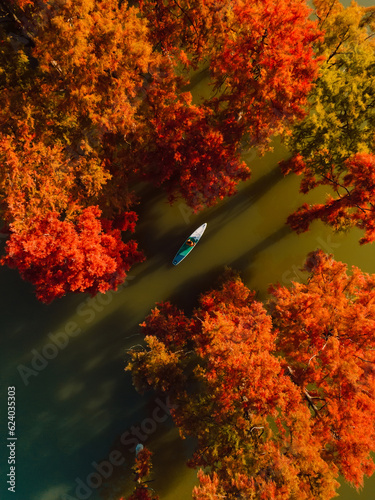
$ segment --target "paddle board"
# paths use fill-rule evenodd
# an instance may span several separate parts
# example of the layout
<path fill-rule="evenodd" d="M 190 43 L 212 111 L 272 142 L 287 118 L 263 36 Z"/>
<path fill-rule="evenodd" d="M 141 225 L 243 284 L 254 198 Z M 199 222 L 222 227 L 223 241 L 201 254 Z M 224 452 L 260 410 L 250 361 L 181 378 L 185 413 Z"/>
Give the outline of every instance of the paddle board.
<path fill-rule="evenodd" d="M 203 234 L 207 226 L 207 223 L 204 223 L 189 236 L 185 241 L 178 251 L 174 258 L 172 262 L 173 265 L 177 265 L 193 250 Z M 190 246 L 186 241 L 190 240 L 194 242 L 194 246 Z"/>

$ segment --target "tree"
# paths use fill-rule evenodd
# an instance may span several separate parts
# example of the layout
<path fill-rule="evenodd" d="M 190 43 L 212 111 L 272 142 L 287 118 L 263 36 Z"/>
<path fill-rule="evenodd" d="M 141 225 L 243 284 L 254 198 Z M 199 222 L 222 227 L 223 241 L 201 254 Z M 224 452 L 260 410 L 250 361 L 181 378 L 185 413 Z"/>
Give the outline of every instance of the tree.
<path fill-rule="evenodd" d="M 135 463 L 132 469 L 134 475 L 134 479 L 135 485 L 133 492 L 130 496 L 126 498 L 123 496 L 118 500 L 158 500 L 159 498 L 155 493 L 153 489 L 148 486 L 148 482 L 147 477 L 149 477 L 152 467 L 152 463 L 151 459 L 152 455 L 152 452 L 146 448 L 142 446 L 141 450 L 136 453 Z M 114 498 L 112 494 L 111 498 Z"/>
<path fill-rule="evenodd" d="M 349 227 L 354 225 L 365 230 L 365 234 L 360 240 L 360 244 L 368 243 L 375 240 L 375 209 L 374 205 L 375 195 L 375 156 L 371 154 L 358 153 L 344 162 L 346 173 L 341 182 L 335 180 L 336 193 L 337 197 L 328 196 L 325 204 L 317 204 L 310 206 L 306 203 L 293 214 L 288 217 L 288 222 L 292 228 L 299 232 L 306 231 L 313 220 L 320 219 L 337 230 Z"/>
<path fill-rule="evenodd" d="M 157 65 L 158 55 L 151 56 L 152 47 L 147 40 L 147 27 L 135 8 L 129 8 L 126 2 L 82 0 L 75 2 L 38 2 L 15 0 L 7 8 L 12 26 L 20 36 L 1 24 L 0 68 L 1 110 L 0 160 L 2 164 L 0 176 L 1 215 L 10 228 L 11 238 L 7 246 L 8 255 L 1 262 L 18 269 L 23 277 L 36 285 L 37 297 L 47 302 L 70 291 L 88 291 L 93 294 L 114 288 L 122 281 L 131 265 L 144 259 L 133 240 L 125 245 L 121 240 L 120 228 L 133 227 L 137 216 L 128 209 L 135 200 L 127 181 L 130 175 L 134 175 L 131 166 L 119 164 L 118 148 L 125 144 L 127 135 L 137 130 L 137 112 L 142 99 L 143 72 L 147 71 L 152 60 Z M 101 212 L 119 229 L 112 229 L 109 222 L 99 219 Z M 125 227 L 116 226 L 122 219 Z M 44 265 L 51 267 L 45 272 Z"/>
<path fill-rule="evenodd" d="M 134 491 L 130 497 L 128 497 L 128 500 L 158 500 L 159 498 L 152 489 L 148 487 L 146 479 L 149 475 L 151 471 L 152 467 L 151 458 L 152 454 L 147 448 L 143 448 L 138 453 L 135 460 L 135 464 L 132 468 L 135 476 L 134 480 L 136 484 Z M 126 500 L 121 498 L 120 500 Z"/>
<path fill-rule="evenodd" d="M 173 202 L 176 198 L 181 197 L 195 210 L 201 210 L 206 207 L 216 204 L 219 200 L 236 193 L 236 185 L 250 177 L 250 168 L 241 160 L 237 142 L 226 142 L 222 132 L 216 127 L 210 124 L 212 114 L 209 110 L 191 104 L 191 95 L 180 95 L 180 101 L 166 103 L 158 101 L 151 87 L 148 96 L 153 108 L 153 117 L 150 121 L 150 129 L 148 134 L 149 142 L 144 158 L 145 170 L 144 177 L 158 186 L 163 186 L 169 196 L 169 201 Z"/>
<path fill-rule="evenodd" d="M 136 134 L 141 122 L 137 115 L 142 99 L 143 74 L 153 65 L 158 65 L 159 55 L 151 55 L 152 47 L 147 39 L 147 27 L 135 8 L 129 8 L 125 1 L 120 5 L 114 0 L 103 2 L 92 0 L 80 0 L 76 3 L 70 0 L 66 2 L 26 3 L 23 18 L 33 37 L 32 56 L 35 64 L 26 64 L 27 58 L 23 57 L 23 73 L 9 82 L 8 71 L 3 72 L 4 77 L 1 96 L 3 123 L 2 132 L 18 141 L 26 132 L 36 137 L 46 148 L 58 143 L 63 149 L 65 163 L 74 170 L 76 194 L 85 207 L 96 203 L 102 187 L 116 174 L 117 179 L 107 185 L 105 201 L 101 207 L 107 217 L 112 217 L 128 209 L 132 199 L 131 195 L 125 196 L 129 175 L 134 175 L 132 165 L 118 164 L 118 149 L 127 147 L 127 136 Z M 9 34 L 5 40 L 6 59 L 13 41 Z M 12 59 L 20 58 L 25 49 L 19 48 Z M 11 75 L 16 71 L 8 65 Z"/>
<path fill-rule="evenodd" d="M 160 85 L 160 73 L 151 74 L 145 97 L 145 113 L 149 116 L 143 135 L 144 143 L 132 145 L 144 167 L 144 178 L 165 189 L 171 202 L 180 196 L 195 210 L 199 210 L 235 193 L 236 184 L 250 177 L 250 169 L 239 159 L 242 148 L 257 147 L 262 153 L 266 148 L 271 136 L 290 127 L 294 121 L 304 115 L 307 95 L 315 77 L 318 63 L 313 54 L 312 43 L 320 35 L 314 22 L 308 20 L 309 9 L 300 1 L 286 0 L 276 6 L 271 2 L 256 2 L 248 5 L 241 1 L 169 1 L 160 3 L 152 0 L 143 0 L 140 4 L 141 11 L 150 22 L 150 36 L 155 48 L 168 55 L 168 63 L 163 65 L 163 86 Z M 185 91 L 190 70 L 208 64 L 209 83 L 214 92 L 193 106 L 190 92 Z"/>
<path fill-rule="evenodd" d="M 213 53 L 223 42 L 223 36 L 231 19 L 233 5 L 237 3 L 236 1 L 220 0 L 182 0 L 178 2 L 168 0 L 162 3 L 155 0 L 141 0 L 139 3 L 141 11 L 152 27 L 150 35 L 154 46 L 159 47 L 164 51 L 175 57 L 188 68 L 196 68 L 203 63 L 209 61 Z"/>
<path fill-rule="evenodd" d="M 98 206 L 104 218 L 115 222 L 130 211 L 135 202 L 134 183 L 145 180 L 166 191 L 171 202 L 182 196 L 194 210 L 200 210 L 234 193 L 239 182 L 249 178 L 250 170 L 240 157 L 242 148 L 255 145 L 264 150 L 272 134 L 285 130 L 303 114 L 307 96 L 318 66 L 312 47 L 319 34 L 315 22 L 308 20 L 309 9 L 299 0 L 283 0 L 277 7 L 269 0 L 248 4 L 241 0 L 158 2 L 143 0 L 137 8 L 125 2 L 96 0 L 58 1 L 12 0 L 10 4 L 0 6 L 12 25 L 0 21 L 1 41 L 0 48 L 0 159 L 3 165 L 0 175 L 1 214 L 13 234 L 12 246 L 18 244 L 45 220 L 55 221 L 53 227 L 58 231 L 59 223 L 70 226 L 74 234 L 86 209 Z M 186 89 L 190 71 L 209 62 L 213 95 L 193 103 L 191 94 Z M 64 290 L 72 290 L 71 285 L 59 283 Z M 121 240 L 116 237 L 119 246 L 118 253 L 122 252 Z M 35 252 L 33 266 L 42 269 L 37 263 Z M 15 264 L 11 257 L 2 262 Z M 128 260 L 139 261 L 135 248 L 134 258 Z M 104 273 L 112 283 L 111 273 Z M 103 287 L 93 284 L 93 291 Z M 103 262 L 108 259 L 104 249 Z M 17 260 L 25 273 L 18 255 Z"/>
<path fill-rule="evenodd" d="M 39 300 L 47 303 L 70 292 L 88 292 L 94 295 L 99 292 L 105 293 L 109 288 L 116 289 L 118 285 L 124 281 L 127 272 L 133 264 L 144 259 L 143 254 L 137 250 L 136 241 L 130 241 L 126 244 L 121 241 L 121 230 L 113 229 L 110 221 L 100 220 L 101 211 L 95 206 L 83 210 L 74 223 L 60 220 L 57 212 L 50 212 L 46 215 L 32 218 L 30 228 L 19 231 L 11 226 L 12 234 L 6 244 L 7 254 L 0 262 L 18 270 L 23 279 L 31 282 L 36 288 L 36 295 Z M 136 214 L 129 211 L 122 229 L 134 229 Z"/>
<path fill-rule="evenodd" d="M 22 137 L 25 127 L 49 148 L 58 141 L 71 164 L 78 163 L 75 167 L 77 189 L 82 194 L 80 202 L 88 198 L 87 206 L 98 202 L 107 218 L 128 209 L 133 199 L 128 180 L 145 178 L 165 188 L 171 200 L 180 195 L 194 208 L 201 209 L 234 192 L 236 184 L 249 176 L 249 170 L 239 158 L 241 140 L 246 133 L 251 144 L 262 146 L 275 133 L 300 114 L 317 65 L 312 52 L 312 40 L 318 36 L 314 23 L 308 20 L 308 9 L 298 0 L 283 0 L 276 10 L 271 2 L 260 2 L 248 7 L 241 1 L 154 2 L 145 0 L 140 3 L 140 11 L 124 2 L 87 0 L 60 2 L 41 2 L 12 0 L 13 19 L 30 38 L 33 48 L 17 50 L 17 54 L 27 53 L 26 61 L 32 57 L 33 65 L 26 65 L 21 77 L 5 82 L 2 89 L 2 108 L 6 119 L 4 133 L 11 137 Z M 190 93 L 183 91 L 189 74 L 180 67 L 184 51 L 187 69 L 210 60 L 212 83 L 220 95 L 193 107 Z M 6 38 L 7 46 L 15 43 L 9 33 Z M 93 183 L 97 189 L 91 196 L 90 189 Z M 227 75 L 224 89 L 223 74 Z"/>
<path fill-rule="evenodd" d="M 311 431 L 314 440 L 320 443 L 321 456 L 330 466 L 336 466 L 345 479 L 357 487 L 363 486 L 363 475 L 371 476 L 375 469 L 375 465 L 370 453 L 374 451 L 375 435 L 374 419 L 370 417 L 375 412 L 375 276 L 364 273 L 354 266 L 348 275 L 347 266 L 319 250 L 310 254 L 303 269 L 309 273 L 307 284 L 293 283 L 290 288 L 279 286 L 271 287 L 272 300 L 270 306 L 274 327 L 278 329 L 277 349 L 281 363 L 303 395 L 312 412 Z"/>
<path fill-rule="evenodd" d="M 244 498 L 249 499 L 332 498 L 338 485 L 335 480 L 338 469 L 334 463 L 329 463 L 321 456 L 322 444 L 313 433 L 312 416 L 306 403 L 305 394 L 284 368 L 282 361 L 274 355 L 276 334 L 272 328 L 271 317 L 236 275 L 227 274 L 221 287 L 202 295 L 199 306 L 190 319 L 169 303 L 159 304 L 142 325 L 147 347 L 144 351 L 134 350 L 127 368 L 133 372 L 135 385 L 141 391 L 151 388 L 167 391 L 175 407 L 171 415 L 183 436 L 193 435 L 197 440 L 197 447 L 188 465 L 203 468 L 199 474 L 200 485 L 194 489 L 194 498 Z"/>
<path fill-rule="evenodd" d="M 308 19 L 310 11 L 303 1 L 295 0 L 284 0 L 276 4 L 271 1 L 244 2 L 240 0 L 224 1 L 182 0 L 178 2 L 171 0 L 162 3 L 151 0 L 143 0 L 139 5 L 151 23 L 151 35 L 155 46 L 160 46 L 181 66 L 181 62 L 189 69 L 204 63 L 209 65 L 210 84 L 215 93 L 204 101 L 203 105 L 214 112 L 209 119 L 223 135 L 225 142 L 238 144 L 245 135 L 247 145 L 259 147 L 262 152 L 272 135 L 289 128 L 294 121 L 304 115 L 307 95 L 315 78 L 318 64 L 313 52 L 313 42 L 321 35 L 314 22 Z"/>
<path fill-rule="evenodd" d="M 362 487 L 364 475 L 370 476 L 375 471 L 375 465 L 371 454 L 374 450 L 375 428 L 372 416 L 375 410 L 375 275 L 367 275 L 354 266 L 349 274 L 346 265 L 319 251 L 310 253 L 304 267 L 306 283 L 293 283 L 289 288 L 279 285 L 271 286 L 267 311 L 234 273 L 227 272 L 220 287 L 202 295 L 191 319 L 170 303 L 158 304 L 142 325 L 146 346 L 143 350 L 133 349 L 127 369 L 132 371 L 136 388 L 142 392 L 151 388 L 168 393 L 174 406 L 172 416 L 182 436 L 195 436 L 197 445 L 188 465 L 201 468 L 198 474 L 199 484 L 192 493 L 195 499 L 244 498 L 248 499 L 333 498 L 338 485 L 335 478 L 340 474 L 355 487 Z"/>
<path fill-rule="evenodd" d="M 375 50 L 372 25 L 374 12 L 358 6 L 354 1 L 346 10 L 339 2 L 316 1 L 315 5 L 320 27 L 325 30 L 324 40 L 317 42 L 317 52 L 326 58 L 310 96 L 311 112 L 302 122 L 296 125 L 291 136 L 286 139 L 286 144 L 294 156 L 290 160 L 281 164 L 284 173 L 293 172 L 303 176 L 300 191 L 305 193 L 320 185 L 328 185 L 330 194 L 325 204 L 308 206 L 306 203 L 288 218 L 288 223 L 299 232 L 307 231 L 313 219 L 319 218 L 338 229 L 356 225 L 367 231 L 360 243 L 373 242 L 371 192 L 372 179 L 371 156 L 374 146 L 374 136 L 375 116 L 374 112 Z M 364 168 L 366 174 L 357 167 L 361 164 Z"/>
<path fill-rule="evenodd" d="M 287 0 L 277 3 L 265 0 L 254 2 L 234 2 L 229 29 L 226 30 L 222 46 L 213 56 L 210 66 L 214 88 L 219 91 L 219 95 L 211 101 L 210 105 L 216 112 L 222 128 L 229 129 L 230 134 L 244 133 L 248 144 L 258 147 L 262 153 L 269 142 L 271 136 L 290 129 L 291 125 L 305 115 L 307 103 L 307 96 L 316 77 L 319 62 L 315 57 L 312 44 L 320 38 L 320 32 L 315 23 L 308 18 L 310 11 L 306 4 L 297 0 Z"/>

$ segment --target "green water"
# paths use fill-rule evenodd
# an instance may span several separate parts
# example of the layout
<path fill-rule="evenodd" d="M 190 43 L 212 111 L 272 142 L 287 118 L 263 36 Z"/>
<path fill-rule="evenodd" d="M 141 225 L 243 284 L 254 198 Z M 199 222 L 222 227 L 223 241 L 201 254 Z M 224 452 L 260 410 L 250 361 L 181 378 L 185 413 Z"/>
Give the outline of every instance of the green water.
<path fill-rule="evenodd" d="M 0 269 L 1 337 L 1 386 L 2 416 L 6 401 L 5 390 L 7 386 L 16 386 L 17 399 L 16 494 L 7 495 L 4 477 L 0 486 L 1 497 L 31 500 L 62 500 L 67 492 L 73 498 L 102 498 L 116 500 L 132 487 L 131 467 L 134 457 L 134 433 L 138 433 L 154 453 L 154 480 L 151 484 L 163 500 L 190 500 L 196 472 L 186 468 L 184 464 L 194 445 L 190 440 L 181 441 L 168 416 L 164 399 L 153 394 L 138 395 L 133 388 L 129 374 L 123 371 L 127 349 L 140 341 L 138 325 L 157 301 L 171 300 L 189 312 L 196 304 L 198 295 L 212 285 L 227 264 L 238 269 L 247 285 L 258 292 L 259 299 L 266 299 L 268 285 L 278 281 L 285 285 L 300 278 L 300 268 L 308 252 L 317 248 L 334 254 L 335 258 L 375 274 L 374 245 L 359 246 L 360 231 L 353 230 L 346 234 L 336 234 L 319 222 L 314 223 L 310 232 L 297 236 L 285 226 L 286 216 L 306 201 L 318 201 L 324 197 L 324 190 L 304 197 L 298 193 L 299 178 L 293 177 L 283 178 L 277 166 L 278 161 L 286 156 L 286 151 L 275 141 L 275 150 L 259 160 L 251 151 L 245 157 L 252 169 L 252 178 L 241 186 L 237 195 L 198 215 L 194 215 L 182 202 L 170 207 L 165 198 L 146 186 L 140 191 L 143 198 L 135 236 L 147 256 L 147 261 L 133 268 L 122 290 L 92 299 L 85 296 L 69 296 L 46 307 L 35 300 L 31 286 L 21 281 L 16 272 L 4 268 Z M 191 232 L 205 222 L 209 223 L 204 236 L 189 257 L 176 267 L 170 263 L 181 244 Z M 360 495 L 345 485 L 340 490 L 340 499 L 374 499 L 375 478 L 371 478 Z M 5 427 L 2 431 L 1 456 L 6 454 Z M 8 467 L 2 457 L 1 470 L 6 472 Z M 115 463 L 110 470 L 102 461 Z M 60 342 L 61 347 L 49 347 Z"/>

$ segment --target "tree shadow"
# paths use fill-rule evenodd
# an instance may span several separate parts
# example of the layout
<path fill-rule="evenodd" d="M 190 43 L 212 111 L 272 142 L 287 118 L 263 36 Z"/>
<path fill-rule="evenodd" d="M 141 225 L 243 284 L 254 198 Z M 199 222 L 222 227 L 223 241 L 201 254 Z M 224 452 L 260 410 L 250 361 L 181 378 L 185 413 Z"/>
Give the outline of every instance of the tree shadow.
<path fill-rule="evenodd" d="M 203 274 L 200 274 L 191 278 L 175 289 L 166 299 L 178 307 L 184 310 L 187 315 L 191 314 L 194 308 L 197 307 L 200 295 L 213 288 L 217 282 L 224 270 L 224 266 L 219 265 L 212 268 Z"/>
<path fill-rule="evenodd" d="M 203 217 L 207 223 L 214 223 L 213 226 L 221 227 L 234 219 L 240 214 L 256 203 L 261 198 L 273 187 L 284 178 L 284 177 L 278 165 L 269 172 L 254 182 L 248 181 L 250 183 L 231 197 L 222 202 L 219 206 L 209 210 L 209 214 Z"/>
<path fill-rule="evenodd" d="M 188 92 L 192 90 L 197 85 L 209 76 L 209 66 L 206 66 L 192 75 L 188 84 L 182 88 L 183 93 L 184 92 Z"/>
<path fill-rule="evenodd" d="M 224 262 L 222 265 L 211 267 L 206 273 L 195 276 L 184 282 L 181 286 L 177 288 L 169 295 L 168 300 L 185 311 L 189 315 L 198 304 L 199 296 L 209 290 L 216 286 L 224 270 L 225 266 L 228 266 L 235 270 L 240 272 L 243 281 L 248 281 L 251 277 L 251 267 L 249 266 L 255 259 L 257 255 L 278 242 L 293 232 L 289 226 L 285 225 L 272 233 L 240 256 L 230 261 Z"/>
<path fill-rule="evenodd" d="M 136 231 L 136 239 L 141 250 L 145 252 L 146 262 L 139 265 L 134 269 L 138 280 L 152 273 L 157 269 L 162 267 L 166 269 L 173 267 L 171 263 L 178 250 L 187 237 L 200 225 L 207 221 L 208 226 L 203 238 L 206 240 L 212 236 L 225 225 L 229 223 L 255 203 L 271 188 L 283 179 L 283 175 L 278 166 L 253 183 L 251 183 L 232 197 L 223 201 L 219 206 L 208 209 L 202 213 L 198 214 L 193 223 L 186 225 L 177 225 L 160 235 L 155 225 L 152 221 L 142 221 Z M 154 203 L 155 199 L 149 191 L 151 195 L 148 199 L 148 203 Z M 141 269 L 137 274 L 136 268 Z"/>
<path fill-rule="evenodd" d="M 256 258 L 258 254 L 262 252 L 268 248 L 274 245 L 288 235 L 293 233 L 293 230 L 286 224 L 265 238 L 256 245 L 243 254 L 239 257 L 228 263 L 229 266 L 240 271 L 245 273 L 250 263 Z M 244 275 L 245 281 L 248 277 Z"/>

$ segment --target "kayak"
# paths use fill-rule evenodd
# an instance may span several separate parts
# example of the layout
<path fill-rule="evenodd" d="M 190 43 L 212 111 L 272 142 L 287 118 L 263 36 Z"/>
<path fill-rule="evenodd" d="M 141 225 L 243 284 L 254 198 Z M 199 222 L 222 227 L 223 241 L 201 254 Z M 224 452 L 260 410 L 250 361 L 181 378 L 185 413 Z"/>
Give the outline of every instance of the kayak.
<path fill-rule="evenodd" d="M 189 236 L 185 241 L 178 251 L 174 258 L 172 262 L 173 265 L 177 265 L 193 250 L 203 234 L 207 226 L 207 223 L 204 223 Z M 187 243 L 189 239 L 194 242 L 194 246 L 191 246 Z"/>

